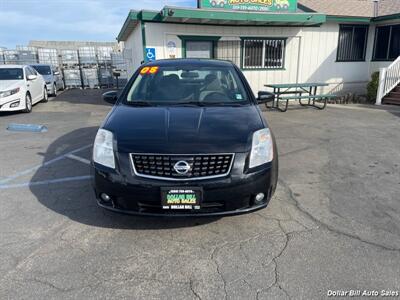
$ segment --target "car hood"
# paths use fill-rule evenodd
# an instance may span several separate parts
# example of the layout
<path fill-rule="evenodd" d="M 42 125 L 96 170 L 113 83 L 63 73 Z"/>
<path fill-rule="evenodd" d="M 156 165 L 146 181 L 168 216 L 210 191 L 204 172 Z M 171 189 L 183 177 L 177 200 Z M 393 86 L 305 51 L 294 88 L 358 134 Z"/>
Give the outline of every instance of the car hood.
<path fill-rule="evenodd" d="M 15 88 L 16 88 L 22 85 L 23 80 L 0 80 L 0 91 L 6 91 Z"/>
<path fill-rule="evenodd" d="M 118 105 L 114 109 L 104 125 L 104 129 L 112 131 L 117 142 L 119 152 L 126 153 L 168 153 L 172 154 L 199 153 L 224 153 L 245 152 L 250 150 L 252 133 L 264 127 L 261 117 L 256 107 L 252 105 L 236 107 L 138 107 L 123 105 Z"/>
<path fill-rule="evenodd" d="M 53 76 L 51 75 L 41 75 L 46 82 L 52 82 L 53 80 Z"/>

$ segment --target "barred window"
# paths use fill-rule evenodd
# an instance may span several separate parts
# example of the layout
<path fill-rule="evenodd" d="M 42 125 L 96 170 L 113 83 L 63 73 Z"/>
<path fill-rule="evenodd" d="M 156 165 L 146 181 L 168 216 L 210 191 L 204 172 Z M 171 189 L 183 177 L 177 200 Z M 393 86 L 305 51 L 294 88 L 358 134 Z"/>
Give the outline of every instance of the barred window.
<path fill-rule="evenodd" d="M 381 60 L 385 61 L 385 60 L 389 61 L 394 60 L 400 55 L 400 25 L 392 25 L 388 26 L 380 26 L 376 28 L 374 49 L 373 60 Z"/>
<path fill-rule="evenodd" d="M 242 51 L 243 55 L 243 69 L 279 69 L 284 68 L 284 58 L 286 42 L 286 39 L 244 39 Z"/>
<path fill-rule="evenodd" d="M 340 25 L 338 46 L 337 55 L 337 62 L 356 61 L 365 61 L 367 40 L 368 30 L 368 26 L 362 25 Z"/>

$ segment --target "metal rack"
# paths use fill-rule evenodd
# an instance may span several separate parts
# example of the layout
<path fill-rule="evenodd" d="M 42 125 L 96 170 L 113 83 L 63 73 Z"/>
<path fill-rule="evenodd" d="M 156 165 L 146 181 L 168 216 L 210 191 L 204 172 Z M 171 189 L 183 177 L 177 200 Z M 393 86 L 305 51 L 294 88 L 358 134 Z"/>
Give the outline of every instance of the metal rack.
<path fill-rule="evenodd" d="M 81 68 L 82 80 L 84 89 L 85 88 L 100 88 L 99 80 L 98 69 L 97 67 L 93 67 L 91 68 Z"/>
<path fill-rule="evenodd" d="M 107 88 L 116 87 L 121 87 L 126 84 L 128 80 L 127 67 L 126 62 L 121 52 L 116 52 L 113 48 L 108 46 L 89 47 L 80 47 L 76 49 L 66 49 L 58 50 L 54 48 L 40 48 L 21 46 L 17 46 L 15 50 L 10 50 L 0 47 L 0 64 L 36 64 L 36 63 L 52 65 L 62 72 L 66 88 L 98 88 L 103 87 Z"/>
<path fill-rule="evenodd" d="M 82 88 L 82 82 L 81 73 L 79 68 L 69 68 L 71 69 L 64 68 L 63 70 L 63 74 L 65 86 L 67 88 Z"/>
<path fill-rule="evenodd" d="M 94 47 L 81 47 L 78 49 L 79 57 L 79 63 L 82 65 L 97 65 L 96 48 Z"/>
<path fill-rule="evenodd" d="M 53 66 L 58 68 L 60 67 L 60 63 L 57 51 L 56 49 L 39 48 L 38 51 L 38 62 L 41 64 L 49 64 Z"/>
<path fill-rule="evenodd" d="M 76 50 L 62 50 L 60 51 L 61 59 L 61 64 L 63 65 L 70 66 L 72 65 L 79 66 L 79 60 L 78 51 Z"/>

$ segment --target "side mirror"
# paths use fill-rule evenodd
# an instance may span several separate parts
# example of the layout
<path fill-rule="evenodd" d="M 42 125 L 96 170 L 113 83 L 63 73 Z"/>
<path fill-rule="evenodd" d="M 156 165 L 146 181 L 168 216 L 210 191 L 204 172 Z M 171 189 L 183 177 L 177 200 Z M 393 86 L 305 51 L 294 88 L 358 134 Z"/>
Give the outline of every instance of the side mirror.
<path fill-rule="evenodd" d="M 118 92 L 116 91 L 109 91 L 105 93 L 102 96 L 104 101 L 111 104 L 115 104 L 118 98 Z"/>
<path fill-rule="evenodd" d="M 37 75 L 28 75 L 27 78 L 27 80 L 32 81 L 36 79 L 37 79 Z"/>
<path fill-rule="evenodd" d="M 275 98 L 275 94 L 270 92 L 264 91 L 259 91 L 258 94 L 257 102 L 260 104 L 264 103 L 273 102 Z"/>
<path fill-rule="evenodd" d="M 60 72 L 56 71 L 55 70 L 54 75 L 60 75 Z"/>

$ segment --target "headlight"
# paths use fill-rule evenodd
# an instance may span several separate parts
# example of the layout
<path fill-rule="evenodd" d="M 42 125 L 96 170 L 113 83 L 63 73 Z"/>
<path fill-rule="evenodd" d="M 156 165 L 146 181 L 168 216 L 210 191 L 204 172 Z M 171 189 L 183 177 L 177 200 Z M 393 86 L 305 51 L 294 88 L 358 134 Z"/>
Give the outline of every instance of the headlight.
<path fill-rule="evenodd" d="M 0 98 L 10 96 L 19 92 L 20 90 L 20 88 L 16 88 L 11 90 L 0 92 Z"/>
<path fill-rule="evenodd" d="M 103 129 L 99 129 L 96 136 L 94 144 L 93 153 L 93 160 L 97 163 L 113 169 L 115 168 L 115 161 L 113 147 L 113 133 L 107 130 Z"/>
<path fill-rule="evenodd" d="M 252 142 L 252 147 L 251 151 L 250 156 L 249 168 L 253 168 L 272 161 L 273 159 L 273 142 L 270 130 L 267 128 L 254 132 Z"/>

